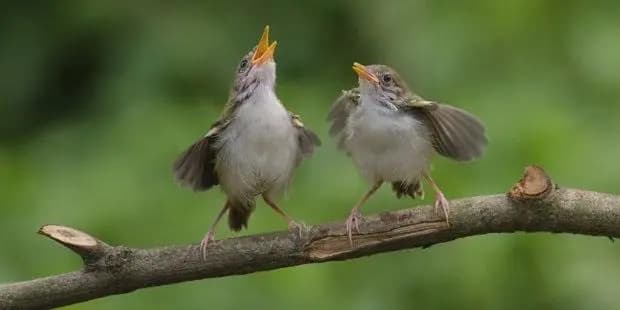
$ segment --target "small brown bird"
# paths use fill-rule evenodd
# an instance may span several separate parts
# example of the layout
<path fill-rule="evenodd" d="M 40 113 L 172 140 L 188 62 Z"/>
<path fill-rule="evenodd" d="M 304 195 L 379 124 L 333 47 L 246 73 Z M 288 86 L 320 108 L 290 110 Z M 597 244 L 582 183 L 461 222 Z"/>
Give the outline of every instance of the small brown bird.
<path fill-rule="evenodd" d="M 384 182 L 390 182 L 397 197 L 408 196 L 413 198 L 424 195 L 420 179 L 425 179 L 436 192 L 435 211 L 442 210 L 446 221 L 449 223 L 449 203 L 429 174 L 430 162 L 434 152 L 458 161 L 469 161 L 481 156 L 487 144 L 484 126 L 476 117 L 460 109 L 448 105 L 426 100 L 410 91 L 406 84 L 395 70 L 385 65 L 373 65 L 365 66 L 354 62 L 353 69 L 359 77 L 359 87 L 344 92 L 333 105 L 329 115 L 331 122 L 330 134 L 338 139 L 338 146 L 350 156 L 361 173 L 372 185 L 370 189 L 353 208 L 346 222 L 347 232 L 352 243 L 352 226 L 359 232 L 358 224 L 361 218 L 360 208 L 372 194 L 376 192 Z"/>
<path fill-rule="evenodd" d="M 227 211 L 229 227 L 234 231 L 238 231 L 247 226 L 249 216 L 255 208 L 255 198 L 260 195 L 267 204 L 287 221 L 290 228 L 302 228 L 277 205 L 275 201 L 285 190 L 292 179 L 294 170 L 301 162 L 304 157 L 312 153 L 315 146 L 321 145 L 318 137 L 303 125 L 299 117 L 286 110 L 275 94 L 276 66 L 273 57 L 277 42 L 269 43 L 269 27 L 266 26 L 258 45 L 242 58 L 238 66 L 228 101 L 221 117 L 213 124 L 208 132 L 178 157 L 173 166 L 174 177 L 179 183 L 196 191 L 204 191 L 218 184 L 227 195 L 227 201 L 201 243 L 203 259 L 206 255 L 206 247 L 214 238 L 214 230 L 219 220 Z"/>

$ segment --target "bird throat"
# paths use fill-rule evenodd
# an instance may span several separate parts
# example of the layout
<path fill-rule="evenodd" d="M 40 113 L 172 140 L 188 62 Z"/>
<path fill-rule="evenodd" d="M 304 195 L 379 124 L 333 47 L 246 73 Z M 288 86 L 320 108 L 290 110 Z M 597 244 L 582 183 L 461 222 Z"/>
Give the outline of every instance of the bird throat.
<path fill-rule="evenodd" d="M 399 111 L 398 106 L 394 104 L 390 98 L 383 96 L 375 94 L 362 94 L 361 99 L 362 104 L 366 105 L 366 103 L 370 107 L 379 107 L 380 109 L 387 110 L 394 112 Z"/>

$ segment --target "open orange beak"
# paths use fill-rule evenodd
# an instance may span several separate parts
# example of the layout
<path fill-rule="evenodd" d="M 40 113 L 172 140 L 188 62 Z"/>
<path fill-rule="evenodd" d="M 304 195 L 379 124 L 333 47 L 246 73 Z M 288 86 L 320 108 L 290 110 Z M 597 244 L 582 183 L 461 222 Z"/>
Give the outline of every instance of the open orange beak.
<path fill-rule="evenodd" d="M 355 62 L 354 62 L 352 67 L 353 69 L 360 78 L 363 78 L 375 84 L 378 84 L 379 82 L 378 78 L 373 74 L 363 65 L 359 63 Z"/>
<path fill-rule="evenodd" d="M 263 33 L 259 41 L 256 49 L 254 54 L 252 58 L 252 65 L 258 65 L 264 63 L 269 60 L 272 60 L 277 44 L 276 40 L 269 45 L 269 26 L 267 25 L 264 29 Z"/>

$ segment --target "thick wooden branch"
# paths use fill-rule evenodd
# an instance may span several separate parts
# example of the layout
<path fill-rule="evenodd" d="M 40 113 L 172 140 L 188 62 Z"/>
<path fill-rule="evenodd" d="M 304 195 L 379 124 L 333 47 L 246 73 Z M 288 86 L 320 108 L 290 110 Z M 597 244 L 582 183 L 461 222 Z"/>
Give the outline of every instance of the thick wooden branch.
<path fill-rule="evenodd" d="M 361 234 L 354 234 L 352 247 L 345 233 L 343 220 L 335 223 L 313 226 L 301 236 L 295 233 L 281 232 L 221 240 L 208 247 L 207 260 L 202 259 L 198 245 L 140 249 L 109 245 L 85 233 L 68 227 L 47 225 L 41 228 L 40 233 L 64 245 L 82 257 L 84 261 L 84 269 L 70 273 L 0 286 L 0 309 L 48 308 L 71 304 L 110 295 L 130 292 L 137 289 L 186 281 L 262 271 L 298 265 L 355 258 L 390 251 L 428 246 L 464 237 L 492 233 L 508 233 L 517 231 L 567 233 L 613 237 L 620 237 L 620 197 L 608 194 L 572 189 L 559 189 L 540 167 L 527 167 L 524 177 L 506 194 L 468 198 L 451 201 L 450 227 L 428 206 L 383 213 L 365 218 L 360 226 Z"/>

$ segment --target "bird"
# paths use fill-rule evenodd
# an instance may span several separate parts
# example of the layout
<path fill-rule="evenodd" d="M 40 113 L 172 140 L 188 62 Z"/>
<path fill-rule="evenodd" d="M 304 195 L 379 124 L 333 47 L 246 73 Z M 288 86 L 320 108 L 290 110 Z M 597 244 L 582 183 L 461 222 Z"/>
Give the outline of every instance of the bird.
<path fill-rule="evenodd" d="M 216 225 L 227 212 L 230 230 L 238 231 L 247 226 L 250 215 L 255 209 L 256 200 L 260 195 L 264 202 L 288 222 L 289 229 L 298 229 L 301 235 L 302 225 L 295 221 L 279 207 L 276 201 L 285 191 L 292 180 L 294 171 L 306 157 L 313 153 L 314 149 L 322 143 L 317 135 L 303 124 L 300 117 L 285 108 L 275 93 L 276 75 L 276 64 L 273 56 L 278 42 L 269 43 L 269 26 L 266 26 L 258 43 L 250 52 L 243 56 L 237 67 L 228 100 L 220 117 L 211 126 L 207 133 L 186 149 L 173 163 L 173 175 L 178 183 L 195 191 L 205 191 L 218 185 L 227 196 L 226 202 L 216 217 L 200 244 L 203 259 L 206 259 L 206 248 L 214 239 Z"/>
<path fill-rule="evenodd" d="M 358 77 L 358 87 L 343 91 L 333 104 L 327 117 L 330 122 L 329 134 L 336 139 L 338 148 L 350 156 L 363 177 L 371 184 L 370 188 L 354 206 L 345 224 L 349 240 L 352 246 L 352 231 L 354 227 L 359 234 L 359 224 L 361 220 L 361 207 L 384 183 L 389 182 L 398 199 L 405 196 L 413 198 L 424 196 L 421 180 L 425 179 L 435 192 L 435 212 L 441 215 L 440 208 L 447 224 L 449 225 L 449 203 L 441 189 L 431 177 L 429 170 L 432 158 L 436 154 L 458 161 L 470 161 L 481 157 L 487 145 L 487 139 L 484 125 L 477 117 L 461 109 L 445 104 L 424 99 L 410 90 L 406 83 L 394 69 L 386 65 L 378 64 L 365 66 L 355 61 L 352 68 Z"/>

